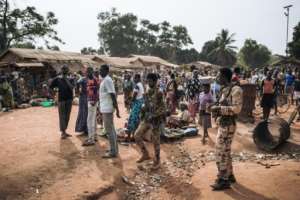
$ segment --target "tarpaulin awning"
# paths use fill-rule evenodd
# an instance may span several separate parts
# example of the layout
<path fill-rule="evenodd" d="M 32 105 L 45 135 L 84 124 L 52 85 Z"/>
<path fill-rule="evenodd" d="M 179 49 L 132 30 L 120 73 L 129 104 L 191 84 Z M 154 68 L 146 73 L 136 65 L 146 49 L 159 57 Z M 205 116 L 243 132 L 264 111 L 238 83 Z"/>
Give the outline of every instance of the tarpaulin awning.
<path fill-rule="evenodd" d="M 31 67 L 36 68 L 37 67 L 38 68 L 43 67 L 45 66 L 41 63 L 15 63 L 16 68 L 17 67 L 24 68 Z"/>

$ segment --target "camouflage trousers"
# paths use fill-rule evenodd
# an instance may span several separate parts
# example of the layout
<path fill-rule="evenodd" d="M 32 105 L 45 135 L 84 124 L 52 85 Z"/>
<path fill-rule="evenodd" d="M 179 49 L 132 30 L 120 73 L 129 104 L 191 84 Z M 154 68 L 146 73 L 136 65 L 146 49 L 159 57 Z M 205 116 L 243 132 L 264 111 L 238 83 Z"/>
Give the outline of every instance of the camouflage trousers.
<path fill-rule="evenodd" d="M 148 156 L 149 154 L 147 149 L 144 143 L 144 137 L 146 133 L 149 130 L 153 131 L 152 132 L 152 142 L 154 146 L 155 157 L 156 161 L 159 161 L 160 159 L 160 126 L 158 125 L 154 127 L 151 123 L 148 123 L 144 121 L 142 121 L 139 125 L 135 133 L 135 139 L 136 143 L 139 147 L 140 148 L 143 155 Z"/>
<path fill-rule="evenodd" d="M 221 125 L 218 129 L 217 137 L 216 142 L 216 163 L 218 170 L 218 178 L 221 178 L 228 181 L 228 177 L 233 174 L 232 162 L 231 153 L 231 147 L 234 134 L 236 130 L 236 126 L 234 125 L 230 125 L 232 126 L 221 127 Z"/>

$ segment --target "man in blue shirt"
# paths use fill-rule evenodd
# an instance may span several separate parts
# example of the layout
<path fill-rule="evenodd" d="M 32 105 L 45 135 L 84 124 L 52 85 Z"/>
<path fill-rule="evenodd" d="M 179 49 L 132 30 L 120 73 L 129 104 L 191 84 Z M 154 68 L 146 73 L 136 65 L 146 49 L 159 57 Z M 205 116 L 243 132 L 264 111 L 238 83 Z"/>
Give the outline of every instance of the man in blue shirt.
<path fill-rule="evenodd" d="M 293 85 L 295 80 L 295 76 L 293 75 L 291 70 L 289 69 L 285 76 L 285 92 L 287 95 L 291 95 L 292 105 L 293 103 Z"/>

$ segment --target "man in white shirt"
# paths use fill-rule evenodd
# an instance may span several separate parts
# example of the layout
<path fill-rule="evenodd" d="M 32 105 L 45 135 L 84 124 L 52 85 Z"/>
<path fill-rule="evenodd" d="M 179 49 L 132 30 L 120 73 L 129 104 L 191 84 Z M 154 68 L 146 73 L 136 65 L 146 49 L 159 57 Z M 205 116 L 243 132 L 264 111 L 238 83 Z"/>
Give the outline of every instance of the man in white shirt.
<path fill-rule="evenodd" d="M 252 71 L 250 81 L 251 84 L 258 84 L 259 77 L 256 72 L 257 71 Z"/>
<path fill-rule="evenodd" d="M 107 133 L 110 145 L 110 150 L 102 157 L 105 158 L 112 158 L 117 157 L 118 153 L 117 135 L 115 130 L 113 116 L 114 110 L 116 110 L 116 115 L 119 119 L 120 117 L 119 110 L 117 102 L 116 93 L 113 81 L 109 75 L 109 66 L 107 65 L 102 65 L 100 69 L 100 74 L 102 78 L 102 80 L 100 86 L 99 98 L 100 100 L 100 112 L 102 113 L 103 117 L 103 121 L 105 130 Z"/>

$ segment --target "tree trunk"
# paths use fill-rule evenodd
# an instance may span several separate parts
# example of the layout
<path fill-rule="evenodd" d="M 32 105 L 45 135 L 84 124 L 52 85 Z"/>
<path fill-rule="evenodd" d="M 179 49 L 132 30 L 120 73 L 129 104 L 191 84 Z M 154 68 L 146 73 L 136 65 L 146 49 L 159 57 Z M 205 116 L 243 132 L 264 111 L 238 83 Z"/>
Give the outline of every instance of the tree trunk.
<path fill-rule="evenodd" d="M 5 0 L 4 8 L 3 19 L 2 23 L 3 31 L 4 32 L 0 33 L 0 52 L 2 52 L 6 50 L 9 45 L 8 43 L 7 32 L 7 19 L 8 21 L 7 17 L 9 6 L 8 0 Z"/>

